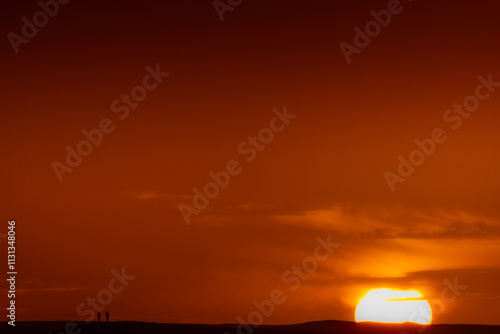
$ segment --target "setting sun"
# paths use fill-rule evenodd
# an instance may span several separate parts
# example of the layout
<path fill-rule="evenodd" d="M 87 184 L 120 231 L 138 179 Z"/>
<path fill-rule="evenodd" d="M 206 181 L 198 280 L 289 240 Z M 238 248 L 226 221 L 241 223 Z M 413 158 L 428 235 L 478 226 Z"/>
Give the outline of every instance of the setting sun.
<path fill-rule="evenodd" d="M 409 322 L 421 324 L 430 324 L 432 316 L 431 308 L 427 300 L 423 299 L 422 295 L 416 291 L 401 291 L 386 289 L 375 289 L 370 291 L 361 299 L 356 308 L 355 315 L 356 322 L 372 322 L 395 323 L 400 323 Z"/>

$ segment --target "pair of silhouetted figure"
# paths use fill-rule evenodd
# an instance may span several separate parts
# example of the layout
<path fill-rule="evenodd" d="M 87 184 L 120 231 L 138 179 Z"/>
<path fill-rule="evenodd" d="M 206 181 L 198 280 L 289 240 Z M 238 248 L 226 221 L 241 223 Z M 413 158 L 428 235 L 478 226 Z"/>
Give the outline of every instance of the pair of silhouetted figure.
<path fill-rule="evenodd" d="M 106 318 L 106 322 L 109 322 L 109 313 L 107 310 L 105 314 Z M 100 312 L 97 313 L 98 322 L 100 322 Z"/>

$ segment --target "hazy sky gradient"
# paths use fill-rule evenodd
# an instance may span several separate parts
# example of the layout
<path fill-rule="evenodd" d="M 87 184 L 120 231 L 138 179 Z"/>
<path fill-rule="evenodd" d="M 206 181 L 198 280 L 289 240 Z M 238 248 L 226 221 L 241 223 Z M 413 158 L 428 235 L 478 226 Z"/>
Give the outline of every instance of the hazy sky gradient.
<path fill-rule="evenodd" d="M 438 323 L 469 323 L 498 324 L 500 261 L 499 153 L 500 90 L 495 92 L 455 131 L 442 119 L 445 111 L 474 93 L 480 75 L 500 82 L 498 4 L 494 1 L 467 2 L 422 0 L 401 2 L 404 9 L 348 65 L 339 47 L 340 42 L 353 43 L 355 25 L 361 27 L 371 20 L 370 11 L 385 9 L 388 1 L 244 1 L 220 21 L 210 1 L 149 1 L 117 3 L 97 1 L 71 1 L 16 54 L 6 37 L 1 44 L 2 153 L 0 202 L 3 220 L 16 219 L 18 226 L 19 320 L 83 320 L 75 311 L 78 305 L 107 285 L 113 269 L 125 268 L 136 277 L 108 306 L 114 320 L 139 320 L 165 322 L 231 323 L 255 310 L 252 301 L 266 299 L 274 288 L 289 289 L 280 277 L 287 270 L 313 254 L 317 238 L 329 236 L 342 246 L 293 292 L 265 323 L 276 324 L 329 319 L 354 320 L 354 308 L 361 295 L 371 288 L 419 289 L 429 301 L 441 298 L 445 280 L 457 279 L 468 288 L 434 320 Z M 208 172 L 221 170 L 233 159 L 241 162 L 242 172 L 186 226 L 177 206 L 191 203 L 194 187 L 202 188 L 210 179 Z M 414 140 L 428 138 L 435 127 L 445 129 L 448 139 L 392 193 L 383 175 L 386 170 L 397 172 L 399 154 L 407 157 L 416 147 Z M 83 139 L 82 130 L 96 128 L 102 118 L 110 118 L 116 127 L 60 184 L 50 164 L 54 161 L 64 162 L 66 144 L 74 147 Z M 123 121 L 110 109 L 113 101 L 143 82 L 147 66 L 156 67 L 171 74 Z M 283 109 L 297 115 L 251 163 L 238 153 L 238 145 L 270 123 L 274 108 Z M 0 26 L 4 34 L 21 31 L 21 18 L 39 11 L 36 1 L 15 1 L 3 7 Z"/>

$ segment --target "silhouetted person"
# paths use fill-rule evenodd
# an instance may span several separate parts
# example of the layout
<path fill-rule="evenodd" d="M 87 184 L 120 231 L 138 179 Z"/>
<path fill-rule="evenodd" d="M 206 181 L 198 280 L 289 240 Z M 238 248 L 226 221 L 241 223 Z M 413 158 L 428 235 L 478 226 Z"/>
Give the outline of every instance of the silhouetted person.
<path fill-rule="evenodd" d="M 98 322 L 100 322 L 100 312 L 98 312 L 97 315 Z"/>
<path fill-rule="evenodd" d="M 106 318 L 106 322 L 109 322 L 109 313 L 107 310 L 105 314 Z"/>

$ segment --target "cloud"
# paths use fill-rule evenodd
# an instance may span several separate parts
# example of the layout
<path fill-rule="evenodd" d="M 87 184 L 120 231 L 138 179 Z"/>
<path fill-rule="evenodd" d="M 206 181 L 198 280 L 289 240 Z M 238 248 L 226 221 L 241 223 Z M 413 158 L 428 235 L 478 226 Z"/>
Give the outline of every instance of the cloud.
<path fill-rule="evenodd" d="M 274 215 L 270 216 L 277 222 L 288 225 L 305 226 L 315 229 L 326 229 L 333 230 L 347 236 L 365 238 L 389 239 L 394 238 L 421 239 L 476 238 L 493 239 L 500 238 L 500 221 L 496 219 L 460 211 L 447 211 L 441 210 L 417 211 L 397 209 L 367 207 L 355 209 L 349 206 L 335 206 L 329 209 L 305 211 L 297 214 Z"/>
<path fill-rule="evenodd" d="M 135 199 L 144 200 L 159 199 L 161 198 L 166 199 L 179 200 L 190 199 L 192 198 L 188 195 L 177 195 L 166 192 L 144 191 L 132 191 L 128 192 L 125 192 L 124 195 Z"/>

